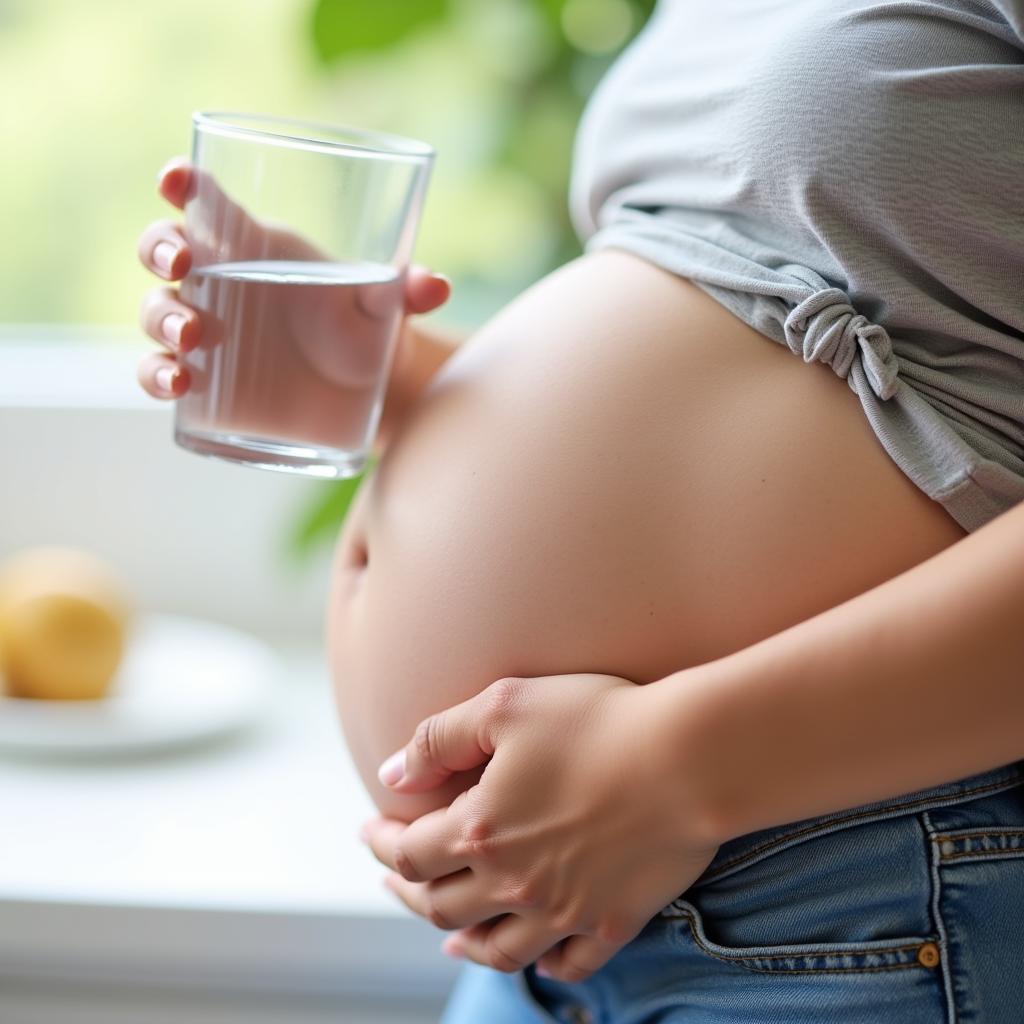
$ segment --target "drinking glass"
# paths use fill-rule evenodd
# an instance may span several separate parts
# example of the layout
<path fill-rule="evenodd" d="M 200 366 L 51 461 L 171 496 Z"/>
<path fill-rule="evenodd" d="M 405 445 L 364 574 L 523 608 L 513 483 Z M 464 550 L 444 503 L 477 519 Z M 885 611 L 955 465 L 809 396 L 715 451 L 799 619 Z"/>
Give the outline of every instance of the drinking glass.
<path fill-rule="evenodd" d="M 203 334 L 197 348 L 179 357 L 190 378 L 189 391 L 176 403 L 175 442 L 192 451 L 253 466 L 323 477 L 351 477 L 364 469 L 377 429 L 403 313 L 404 285 L 434 155 L 426 143 L 385 134 L 259 115 L 197 112 L 193 117 L 194 184 L 185 206 L 185 230 L 192 249 L 192 268 L 181 284 L 182 299 L 200 313 Z"/>

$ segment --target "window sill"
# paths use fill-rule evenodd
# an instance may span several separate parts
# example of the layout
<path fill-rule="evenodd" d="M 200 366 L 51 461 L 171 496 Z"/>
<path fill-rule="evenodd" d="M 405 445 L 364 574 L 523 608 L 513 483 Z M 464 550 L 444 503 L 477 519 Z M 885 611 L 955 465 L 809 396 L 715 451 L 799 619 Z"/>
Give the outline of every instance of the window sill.
<path fill-rule="evenodd" d="M 320 651 L 279 648 L 284 669 L 274 710 L 260 728 L 222 743 L 180 753 L 117 761 L 6 759 L 0 777 L 0 807 L 9 826 L 0 865 L 0 990 L 5 978 L 202 988 L 243 992 L 316 993 L 409 998 L 440 997 L 451 983 L 456 966 L 438 953 L 440 934 L 405 913 L 379 883 L 383 871 L 356 836 L 360 823 L 374 812 L 342 745 Z"/>
<path fill-rule="evenodd" d="M 145 396 L 135 383 L 134 364 L 146 346 L 102 332 L 19 331 L 0 339 L 0 471 L 0 557 L 32 543 L 84 546 L 108 560 L 122 576 L 140 609 L 205 617 L 250 631 L 277 647 L 284 667 L 274 712 L 258 730 L 215 746 L 129 760 L 65 762 L 6 758 L 0 763 L 0 812 L 7 827 L 0 862 L 0 1016 L 5 1022 L 71 1019 L 10 995 L 21 985 L 48 997 L 70 984 L 98 995 L 140 986 L 176 992 L 173 1016 L 145 1015 L 144 1020 L 352 1020 L 338 1009 L 369 998 L 375 1007 L 413 1000 L 437 1007 L 457 968 L 438 952 L 440 933 L 408 915 L 380 885 L 382 870 L 357 838 L 358 826 L 374 811 L 346 754 L 332 705 L 321 639 L 329 554 L 303 568 L 287 561 L 285 537 L 299 508 L 323 482 L 240 468 L 183 452 L 171 443 L 171 409 Z M 321 1016 L 269 1010 L 254 993 L 285 993 L 294 1001 L 320 992 L 335 1000 Z M 235 1006 L 249 992 L 246 1012 L 184 1011 L 184 992 L 232 992 Z M 74 1020 L 122 1020 L 112 1009 L 82 1017 L 76 1002 Z"/>

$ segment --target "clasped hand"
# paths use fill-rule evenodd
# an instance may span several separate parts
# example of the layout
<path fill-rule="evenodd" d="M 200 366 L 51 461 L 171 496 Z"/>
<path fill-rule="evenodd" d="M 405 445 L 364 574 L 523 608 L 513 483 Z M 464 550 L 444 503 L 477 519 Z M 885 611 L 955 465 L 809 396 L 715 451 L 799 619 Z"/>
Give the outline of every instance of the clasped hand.
<path fill-rule="evenodd" d="M 410 743 L 381 766 L 381 781 L 406 794 L 432 789 L 453 773 L 486 765 L 480 780 L 444 808 L 426 814 L 410 824 L 380 817 L 367 823 L 362 833 L 377 858 L 392 870 L 385 884 L 411 909 L 444 930 L 454 930 L 442 946 L 447 953 L 509 972 L 536 962 L 539 973 L 575 983 L 600 968 L 656 914 L 699 877 L 718 851 L 706 834 L 672 728 L 673 721 L 665 700 L 671 684 L 638 685 L 612 675 L 571 675 L 499 680 L 470 700 L 422 721 Z"/>

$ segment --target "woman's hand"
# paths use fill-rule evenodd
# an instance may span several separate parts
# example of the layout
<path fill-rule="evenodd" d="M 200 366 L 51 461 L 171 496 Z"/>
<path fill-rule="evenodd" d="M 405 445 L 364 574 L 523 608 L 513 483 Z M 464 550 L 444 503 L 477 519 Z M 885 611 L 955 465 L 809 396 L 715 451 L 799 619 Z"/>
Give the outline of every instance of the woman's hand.
<path fill-rule="evenodd" d="M 670 713 L 656 683 L 643 687 L 612 675 L 578 674 L 498 681 L 472 699 L 422 721 L 410 743 L 381 766 L 381 781 L 409 794 L 433 788 L 453 773 L 486 764 L 481 780 L 445 807 L 408 824 L 379 818 L 368 823 L 363 832 L 377 858 L 393 870 L 386 883 L 412 910 L 444 929 L 461 929 L 446 940 L 444 951 L 508 972 L 537 961 L 540 973 L 575 982 L 597 970 L 702 873 L 716 852 L 678 748 Z"/>
<path fill-rule="evenodd" d="M 139 384 L 153 397 L 163 399 L 179 398 L 189 390 L 188 372 L 175 359 L 197 347 L 204 328 L 199 313 L 182 300 L 176 287 L 155 287 L 144 296 L 139 317 L 145 332 L 162 346 L 164 351 L 145 356 L 138 365 Z M 219 237 L 203 240 L 203 249 L 218 253 L 218 262 L 254 259 L 295 259 L 322 260 L 324 256 L 302 239 L 284 229 L 259 223 L 208 181 L 204 186 L 207 195 L 216 194 Z M 147 227 L 138 241 L 138 256 L 145 267 L 167 282 L 178 282 L 190 271 L 194 250 L 181 225 L 171 220 L 160 220 Z M 391 402 L 386 399 L 379 432 L 382 437 L 394 431 L 394 420 L 407 406 L 411 379 L 420 377 L 415 350 L 419 338 L 404 322 L 389 379 L 388 394 L 402 397 Z M 405 314 L 429 313 L 447 301 L 451 290 L 448 280 L 421 267 L 412 267 L 406 276 Z M 161 195 L 180 211 L 197 189 L 198 173 L 183 157 L 170 162 L 160 173 L 158 187 Z"/>

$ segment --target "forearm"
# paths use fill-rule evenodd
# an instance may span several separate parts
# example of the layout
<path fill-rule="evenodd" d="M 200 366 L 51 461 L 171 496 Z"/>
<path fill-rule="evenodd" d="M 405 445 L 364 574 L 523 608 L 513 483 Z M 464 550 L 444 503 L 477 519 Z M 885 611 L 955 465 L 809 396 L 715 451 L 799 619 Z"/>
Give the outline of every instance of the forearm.
<path fill-rule="evenodd" d="M 652 697 L 665 702 L 666 742 L 678 746 L 680 778 L 690 777 L 706 814 L 706 829 L 720 841 L 759 829 L 845 809 L 954 780 L 1024 758 L 1024 504 L 917 567 L 837 607 L 731 656 L 676 674 L 651 687 Z"/>

